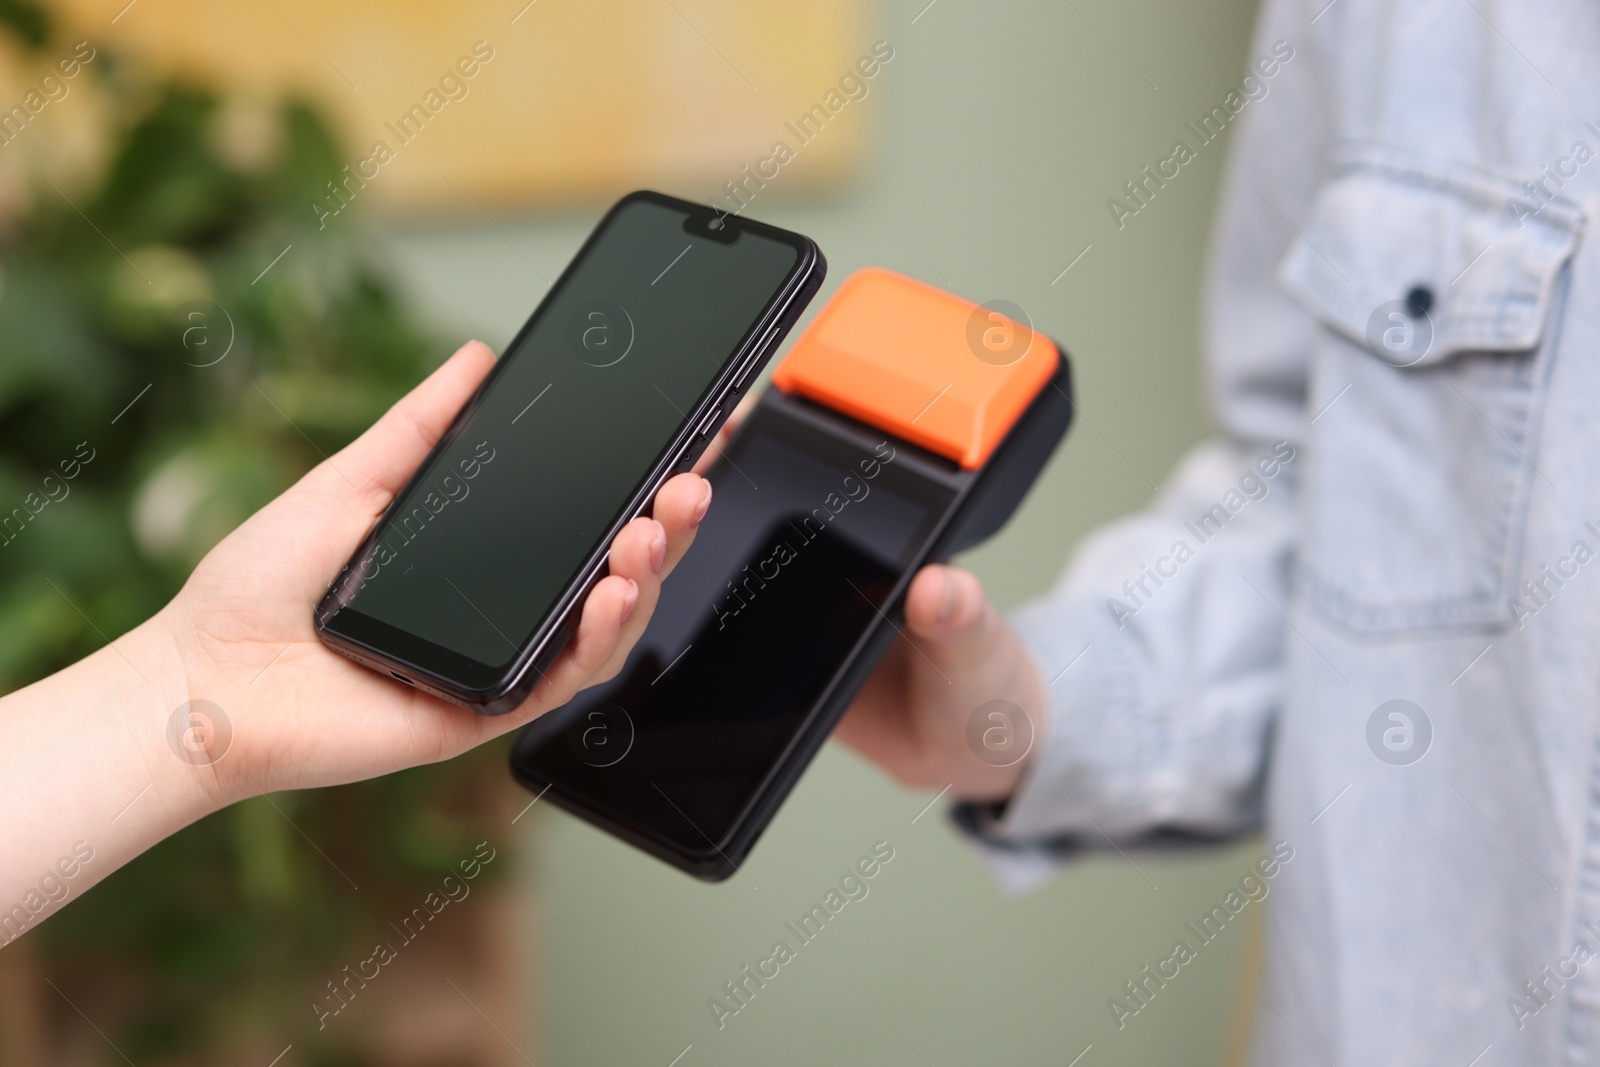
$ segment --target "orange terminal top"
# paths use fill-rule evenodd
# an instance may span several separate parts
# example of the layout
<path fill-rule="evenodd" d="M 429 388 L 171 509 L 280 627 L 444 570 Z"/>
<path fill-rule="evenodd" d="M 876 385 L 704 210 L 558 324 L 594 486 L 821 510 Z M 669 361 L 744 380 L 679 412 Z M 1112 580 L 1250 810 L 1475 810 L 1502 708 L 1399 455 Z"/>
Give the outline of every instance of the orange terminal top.
<path fill-rule="evenodd" d="M 773 384 L 785 392 L 808 398 L 952 460 L 967 470 L 980 468 L 1060 365 L 1055 344 L 1009 317 L 923 283 L 880 268 L 860 270 L 845 280 L 774 372 Z"/>

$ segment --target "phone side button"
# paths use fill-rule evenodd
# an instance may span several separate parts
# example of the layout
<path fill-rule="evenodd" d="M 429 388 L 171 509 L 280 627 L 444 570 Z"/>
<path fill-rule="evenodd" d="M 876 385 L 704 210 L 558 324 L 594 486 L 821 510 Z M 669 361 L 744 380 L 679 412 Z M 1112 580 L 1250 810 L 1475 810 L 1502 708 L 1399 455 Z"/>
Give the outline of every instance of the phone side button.
<path fill-rule="evenodd" d="M 699 437 L 706 437 L 717 422 L 722 412 L 722 408 L 720 406 L 713 410 L 703 423 L 698 432 Z"/>
<path fill-rule="evenodd" d="M 732 391 L 737 392 L 741 391 L 756 368 L 761 362 L 763 355 L 775 341 L 782 325 L 774 325 L 749 358 L 746 364 L 733 384 Z"/>

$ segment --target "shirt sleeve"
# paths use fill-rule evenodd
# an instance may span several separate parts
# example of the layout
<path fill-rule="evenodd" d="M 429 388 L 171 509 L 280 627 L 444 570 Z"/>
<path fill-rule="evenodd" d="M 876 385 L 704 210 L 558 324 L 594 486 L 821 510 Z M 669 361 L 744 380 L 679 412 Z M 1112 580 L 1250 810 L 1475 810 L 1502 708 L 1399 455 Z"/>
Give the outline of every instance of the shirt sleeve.
<path fill-rule="evenodd" d="M 1255 93 L 1235 120 L 1233 152 L 1226 170 L 1204 296 L 1204 339 L 1212 403 L 1221 432 L 1186 455 L 1147 511 L 1112 523 L 1084 541 L 1053 591 L 1018 611 L 1012 620 L 1047 686 L 1049 726 L 1014 795 L 1001 805 L 956 804 L 953 821 L 978 844 L 1002 885 L 1023 890 L 1084 849 L 1170 845 L 1241 834 L 1259 826 L 1270 737 L 1282 694 L 1289 586 L 1295 551 L 1297 484 L 1304 427 L 1308 356 L 1317 326 L 1277 285 L 1274 273 L 1320 185 L 1326 138 L 1313 29 L 1299 0 L 1268 0 L 1250 54 Z M 1263 76 L 1262 57 L 1278 59 L 1274 77 Z"/>

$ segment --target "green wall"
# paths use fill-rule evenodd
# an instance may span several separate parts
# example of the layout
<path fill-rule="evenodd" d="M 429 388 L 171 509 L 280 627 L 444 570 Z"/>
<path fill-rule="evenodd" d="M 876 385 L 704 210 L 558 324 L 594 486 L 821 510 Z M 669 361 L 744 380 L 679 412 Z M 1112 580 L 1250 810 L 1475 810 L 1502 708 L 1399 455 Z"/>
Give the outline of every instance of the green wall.
<path fill-rule="evenodd" d="M 847 752 L 830 745 L 802 780 L 744 870 L 720 886 L 701 885 L 542 805 L 521 822 L 535 842 L 528 876 L 537 932 L 537 1004 L 530 1005 L 531 1053 L 539 1065 L 631 1064 L 666 1066 L 690 1044 L 679 1065 L 1010 1062 L 1066 1065 L 1092 1044 L 1081 1065 L 1225 1062 L 1243 1009 L 1247 929 L 1230 929 L 1120 1032 L 1106 1000 L 1160 954 L 1244 871 L 1255 844 L 1177 856 L 1089 859 L 1024 899 L 1005 898 L 935 810 L 912 824 L 931 796 L 901 790 Z M 1228 0 L 1199 5 L 1167 0 L 1053 2 L 914 0 L 881 8 L 877 33 L 897 50 L 853 120 L 871 119 L 877 146 L 859 189 L 827 200 L 764 199 L 753 214 L 813 235 L 830 259 L 830 287 L 860 265 L 881 264 L 978 299 L 1011 299 L 1073 354 L 1082 413 L 1069 440 L 1010 528 L 967 560 L 1007 608 L 1052 581 L 1077 538 L 1100 522 L 1143 504 L 1185 448 L 1207 431 L 1197 345 L 1197 290 L 1222 153 L 1212 145 L 1119 232 L 1105 201 L 1180 135 L 1182 122 L 1218 103 L 1246 64 L 1253 3 Z M 544 288 L 528 262 L 553 276 L 586 232 L 593 210 L 548 219 L 497 219 L 501 233 L 482 225 L 408 227 L 391 238 L 394 256 L 429 311 L 466 334 L 503 345 Z M 836 920 L 719 1032 L 705 1002 L 753 962 L 876 840 L 890 841 L 896 857 Z"/>

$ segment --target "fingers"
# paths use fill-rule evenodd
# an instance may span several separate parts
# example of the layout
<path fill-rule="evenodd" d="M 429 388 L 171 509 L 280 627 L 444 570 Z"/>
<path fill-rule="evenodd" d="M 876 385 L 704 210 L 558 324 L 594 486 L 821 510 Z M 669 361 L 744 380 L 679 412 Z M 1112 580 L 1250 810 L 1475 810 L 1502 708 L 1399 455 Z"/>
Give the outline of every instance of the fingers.
<path fill-rule="evenodd" d="M 649 622 L 660 595 L 661 582 L 687 550 L 710 505 L 711 484 L 695 474 L 681 474 L 669 480 L 656 495 L 651 518 L 638 518 L 629 523 L 612 543 L 608 558 L 609 576 L 596 587 L 585 604 L 579 629 L 570 645 L 548 673 L 548 690 L 541 688 L 541 707 L 552 707 L 568 699 L 580 689 L 614 678 Z M 629 601 L 625 612 L 618 612 L 610 599 L 621 595 L 625 582 Z"/>
<path fill-rule="evenodd" d="M 666 482 L 656 496 L 652 509 L 652 516 L 662 527 L 666 537 L 667 550 L 660 574 L 665 577 L 682 557 L 692 543 L 699 524 L 708 512 L 711 505 L 712 489 L 710 482 L 696 474 L 680 474 Z"/>
<path fill-rule="evenodd" d="M 907 624 L 915 634 L 937 640 L 960 640 L 969 638 L 984 623 L 988 602 L 981 585 L 973 575 L 957 568 L 936 564 L 925 567 L 914 579 L 908 591 L 906 607 Z"/>
<path fill-rule="evenodd" d="M 609 554 L 609 564 L 612 575 L 633 581 L 639 590 L 636 606 L 623 624 L 609 655 L 582 684 L 590 685 L 609 680 L 621 669 L 628 655 L 648 624 L 659 599 L 661 584 L 669 551 L 669 541 L 664 526 L 655 519 L 639 518 L 630 523 L 614 541 Z"/>
<path fill-rule="evenodd" d="M 642 591 L 636 580 L 613 574 L 601 580 L 590 593 L 580 610 L 579 624 L 571 640 L 537 684 L 530 699 L 516 715 L 530 718 L 563 704 L 581 689 L 593 683 L 597 673 L 608 664 L 617 650 L 625 624 L 637 611 Z"/>
<path fill-rule="evenodd" d="M 561 704 L 581 689 L 613 677 L 646 626 L 659 596 L 660 581 L 669 548 L 665 528 L 653 518 L 640 517 L 627 524 L 613 541 L 608 559 L 610 574 L 595 587 L 582 607 L 579 626 L 568 646 L 551 667 L 536 692 L 543 710 Z"/>
<path fill-rule="evenodd" d="M 640 606 L 627 622 L 611 658 L 587 684 L 596 684 L 613 678 L 622 668 L 633 647 L 645 630 L 659 600 L 661 584 L 690 547 L 699 524 L 709 511 L 713 489 L 708 481 L 694 474 L 684 474 L 671 479 L 657 495 L 653 509 L 654 528 L 648 559 L 651 574 L 642 574 L 636 552 L 625 543 L 614 544 L 610 556 L 612 572 L 638 580 L 641 588 Z"/>
<path fill-rule="evenodd" d="M 976 707 L 1000 697 L 1022 707 L 1034 726 L 1034 745 L 1043 734 L 1044 691 L 1027 651 L 1000 618 L 974 575 L 953 567 L 934 565 L 919 571 L 907 593 L 905 634 L 871 676 L 834 735 L 907 786 L 952 789 L 957 797 L 986 801 L 1009 795 L 1023 771 L 1022 759 L 1001 767 L 990 764 L 972 748 L 967 731 Z"/>
<path fill-rule="evenodd" d="M 461 347 L 454 355 L 388 410 L 375 424 L 329 461 L 342 487 L 347 481 L 360 494 L 378 494 L 380 507 L 399 491 L 432 449 L 495 363 L 492 351 L 481 342 L 471 341 Z"/>
<path fill-rule="evenodd" d="M 999 616 L 990 604 L 979 580 L 969 572 L 945 565 L 930 565 L 919 572 L 908 590 L 906 605 L 907 632 L 928 655 L 943 661 L 959 664 L 981 657 L 997 637 L 1000 626 Z"/>
<path fill-rule="evenodd" d="M 942 693 L 969 663 L 979 662 L 990 652 L 999 630 L 998 618 L 977 579 L 968 572 L 941 564 L 924 567 L 912 581 L 905 602 L 905 634 L 871 677 L 835 731 L 835 737 L 886 769 L 904 784 L 923 784 L 916 776 L 922 764 L 916 725 L 924 705 L 918 704 L 919 681 Z"/>

